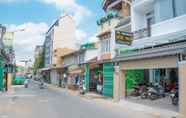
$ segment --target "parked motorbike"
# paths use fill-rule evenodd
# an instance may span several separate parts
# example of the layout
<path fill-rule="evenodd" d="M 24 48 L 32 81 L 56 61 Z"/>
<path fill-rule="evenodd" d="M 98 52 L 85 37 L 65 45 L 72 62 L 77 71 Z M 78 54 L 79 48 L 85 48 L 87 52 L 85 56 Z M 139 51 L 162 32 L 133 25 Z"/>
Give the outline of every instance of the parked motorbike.
<path fill-rule="evenodd" d="M 42 81 L 39 86 L 40 89 L 44 89 L 44 83 Z"/>
<path fill-rule="evenodd" d="M 145 89 L 144 87 L 143 91 L 140 96 L 141 96 L 141 99 L 147 99 L 148 97 L 148 90 L 149 90 L 147 86 L 145 86 Z"/>
<path fill-rule="evenodd" d="M 176 90 L 172 90 L 170 95 L 171 99 L 173 105 L 178 105 L 179 100 L 179 96 L 178 89 L 174 89 Z"/>
<path fill-rule="evenodd" d="M 148 94 L 148 98 L 151 100 L 155 100 L 160 98 L 165 97 L 165 95 L 164 88 L 160 85 L 154 85 L 156 86 L 149 87 Z"/>
<path fill-rule="evenodd" d="M 138 85 L 133 87 L 134 90 L 132 91 L 131 96 L 135 96 L 135 97 L 143 95 L 141 94 L 144 93 L 147 89 L 146 85 Z"/>

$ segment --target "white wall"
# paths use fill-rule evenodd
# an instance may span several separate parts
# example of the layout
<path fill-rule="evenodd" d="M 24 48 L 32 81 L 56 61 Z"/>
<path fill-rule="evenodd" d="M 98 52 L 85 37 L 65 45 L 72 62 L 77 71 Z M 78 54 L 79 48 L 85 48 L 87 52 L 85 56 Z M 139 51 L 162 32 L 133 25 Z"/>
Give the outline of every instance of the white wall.
<path fill-rule="evenodd" d="M 56 70 L 51 70 L 50 72 L 51 84 L 56 85 L 60 84 L 59 83 L 59 79 L 58 81 L 59 75 Z"/>
<path fill-rule="evenodd" d="M 98 28 L 98 33 L 104 33 L 102 32 L 108 31 L 114 28 L 115 28 L 115 25 L 116 27 L 119 22 L 119 19 L 117 18 L 113 18 L 111 19 L 110 20 L 110 24 L 109 26 L 109 21 L 105 22 L 101 27 L 101 24 Z"/>
<path fill-rule="evenodd" d="M 157 23 L 153 25 L 152 26 L 152 36 L 156 36 L 170 33 L 181 31 L 186 29 L 186 15 L 182 15 L 182 16 L 177 17 L 167 20 Z"/>
<path fill-rule="evenodd" d="M 136 11 L 132 6 L 131 8 L 131 19 L 132 27 L 132 31 L 136 31 L 140 29 L 145 28 L 147 23 L 146 24 L 145 14 L 141 13 L 142 12 Z"/>
<path fill-rule="evenodd" d="M 54 30 L 54 34 L 53 49 L 54 50 L 58 48 L 69 48 L 74 49 L 78 48 L 76 46 L 77 43 L 76 42 L 75 25 L 75 21 L 71 18 L 73 17 L 67 16 L 62 17 L 59 21 L 59 26 L 55 26 Z"/>
<path fill-rule="evenodd" d="M 85 52 L 85 61 L 84 59 L 85 62 L 96 57 L 97 55 L 98 57 L 98 54 L 99 50 L 97 49 L 87 49 Z"/>

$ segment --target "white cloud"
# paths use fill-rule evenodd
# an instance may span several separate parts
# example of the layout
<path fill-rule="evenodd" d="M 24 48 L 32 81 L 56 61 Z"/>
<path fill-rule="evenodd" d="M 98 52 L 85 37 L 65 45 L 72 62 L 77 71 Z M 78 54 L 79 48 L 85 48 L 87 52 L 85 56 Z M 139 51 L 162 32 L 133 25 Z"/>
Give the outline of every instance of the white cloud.
<path fill-rule="evenodd" d="M 87 42 L 97 42 L 98 40 L 97 35 L 99 34 L 97 33 L 94 34 L 88 38 Z"/>
<path fill-rule="evenodd" d="M 67 13 L 72 15 L 75 19 L 77 25 L 78 25 L 83 21 L 83 17 L 84 18 L 91 15 L 92 14 L 90 10 L 87 8 L 79 4 L 78 4 L 76 0 L 38 0 L 40 1 L 47 4 L 52 4 L 54 5 L 60 10 L 64 13 Z"/>
<path fill-rule="evenodd" d="M 27 59 L 31 58 L 33 61 L 34 50 L 36 45 L 42 45 L 45 37 L 45 32 L 47 31 L 48 27 L 49 26 L 45 23 L 33 23 L 29 22 L 21 25 L 13 25 L 13 24 L 8 26 L 8 30 L 11 31 L 15 31 L 20 29 L 24 29 L 24 31 L 20 31 L 15 33 L 14 36 L 14 47 L 16 56 L 16 60 L 20 65 L 20 62 L 19 61 L 23 59 Z"/>
<path fill-rule="evenodd" d="M 83 6 L 79 4 L 78 4 L 76 0 L 35 0 L 41 2 L 45 4 L 48 4 L 55 5 L 57 9 L 59 9 L 61 11 L 62 15 L 65 13 L 67 13 L 71 15 L 75 18 L 76 22 L 77 26 L 78 25 L 82 22 L 84 18 L 91 15 L 92 13 L 89 9 L 84 6 Z M 33 0 L 0 0 L 0 3 L 7 3 L 22 2 L 26 2 L 31 1 Z"/>

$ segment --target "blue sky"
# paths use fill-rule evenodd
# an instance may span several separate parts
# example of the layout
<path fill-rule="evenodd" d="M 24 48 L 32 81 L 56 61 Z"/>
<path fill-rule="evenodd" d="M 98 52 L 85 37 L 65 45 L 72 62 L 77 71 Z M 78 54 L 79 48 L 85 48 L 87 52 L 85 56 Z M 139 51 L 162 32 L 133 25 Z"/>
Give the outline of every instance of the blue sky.
<path fill-rule="evenodd" d="M 69 14 L 73 16 L 76 22 L 76 27 L 77 39 L 82 41 L 83 42 L 86 40 L 94 40 L 95 35 L 97 31 L 97 29 L 96 20 L 100 18 L 100 17 L 104 15 L 104 13 L 101 7 L 101 0 L 0 0 L 0 15 L 1 13 L 0 23 L 3 24 L 7 26 L 9 30 L 13 31 L 19 29 L 27 29 L 23 32 L 17 32 L 15 35 L 15 39 L 14 43 L 16 52 L 16 56 L 17 60 L 20 60 L 24 58 L 33 58 L 34 47 L 37 45 L 42 44 L 44 40 L 44 35 L 43 35 L 51 24 L 59 17 L 64 14 L 64 12 Z"/>
<path fill-rule="evenodd" d="M 21 2 L 21 0 L 9 0 L 13 2 L 0 2 L 0 13 L 3 17 L 0 18 L 0 23 L 3 24 L 14 24 L 19 25 L 28 22 L 32 22 L 36 23 L 45 22 L 49 25 L 51 25 L 53 21 L 54 20 L 61 15 L 62 15 L 63 11 L 63 10 L 56 8 L 57 7 L 53 4 L 45 4 L 38 0 L 28 0 L 24 2 Z M 79 28 L 83 29 L 88 32 L 95 32 L 96 24 L 96 20 L 103 15 L 103 11 L 101 8 L 101 0 L 76 0 L 77 3 L 82 6 L 85 7 L 93 13 L 89 16 L 85 16 L 85 18 L 78 27 Z M 3 0 L 6 1 L 8 0 Z"/>

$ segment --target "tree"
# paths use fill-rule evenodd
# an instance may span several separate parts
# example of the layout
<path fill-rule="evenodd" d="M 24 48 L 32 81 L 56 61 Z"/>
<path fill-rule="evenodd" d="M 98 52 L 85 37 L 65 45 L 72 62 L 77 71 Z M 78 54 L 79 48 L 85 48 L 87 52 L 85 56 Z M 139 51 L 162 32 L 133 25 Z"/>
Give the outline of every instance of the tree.
<path fill-rule="evenodd" d="M 44 52 L 40 53 L 35 59 L 35 61 L 33 67 L 34 74 L 36 74 L 37 70 L 44 67 Z"/>

